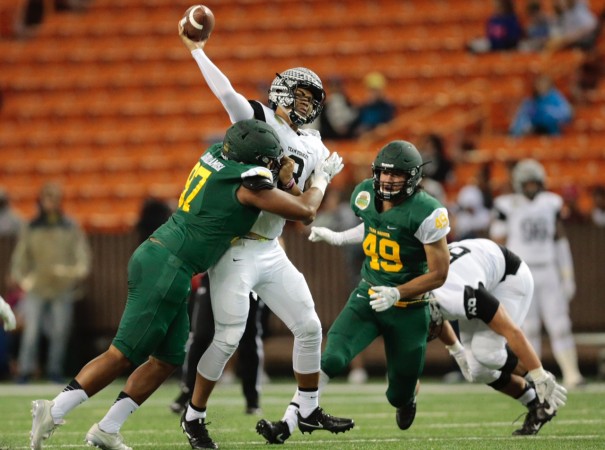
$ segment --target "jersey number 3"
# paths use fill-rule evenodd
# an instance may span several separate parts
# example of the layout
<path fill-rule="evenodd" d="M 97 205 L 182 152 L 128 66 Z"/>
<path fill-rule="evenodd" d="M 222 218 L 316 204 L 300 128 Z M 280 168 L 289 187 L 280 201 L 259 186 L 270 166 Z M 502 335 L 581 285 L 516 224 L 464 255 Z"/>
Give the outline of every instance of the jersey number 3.
<path fill-rule="evenodd" d="M 370 268 L 377 271 L 382 270 L 386 272 L 399 272 L 403 267 L 399 254 L 400 252 L 400 245 L 395 241 L 384 238 L 378 238 L 376 234 L 368 233 L 363 242 L 363 249 L 365 254 L 371 258 L 370 264 Z"/>
<path fill-rule="evenodd" d="M 198 162 L 191 171 L 187 180 L 185 187 L 180 196 L 178 206 L 181 209 L 186 212 L 190 212 L 191 203 L 202 188 L 212 173 L 212 172 L 203 166 Z"/>

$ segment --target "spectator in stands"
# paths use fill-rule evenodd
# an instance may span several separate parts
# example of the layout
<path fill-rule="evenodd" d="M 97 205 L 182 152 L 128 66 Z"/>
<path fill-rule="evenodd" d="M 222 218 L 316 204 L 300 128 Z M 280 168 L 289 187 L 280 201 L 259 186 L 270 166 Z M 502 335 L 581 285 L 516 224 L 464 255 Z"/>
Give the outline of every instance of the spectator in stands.
<path fill-rule="evenodd" d="M 21 310 L 24 318 L 24 330 L 19 355 L 19 382 L 25 383 L 31 379 L 37 368 L 41 331 L 46 331 L 49 342 L 48 358 L 45 369 L 47 378 L 55 382 L 62 382 L 64 361 L 69 339 L 73 314 L 73 305 L 82 293 L 81 283 L 89 273 L 91 262 L 90 248 L 85 234 L 73 220 L 64 214 L 61 207 L 63 194 L 61 187 L 54 183 L 47 183 L 42 187 L 38 201 L 39 209 L 38 215 L 21 231 L 11 261 L 10 276 L 25 293 Z"/>
<path fill-rule="evenodd" d="M 592 194 L 593 204 L 591 213 L 591 217 L 594 224 L 600 227 L 605 227 L 605 186 L 598 186 L 594 188 Z"/>
<path fill-rule="evenodd" d="M 586 103 L 588 95 L 597 89 L 600 82 L 605 72 L 605 55 L 596 47 L 585 52 L 584 58 L 578 69 L 575 72 L 571 82 L 571 92 L 573 100 L 576 104 L 582 103 Z"/>
<path fill-rule="evenodd" d="M 572 106 L 565 97 L 554 85 L 550 77 L 544 74 L 536 77 L 533 82 L 531 96 L 524 98 L 520 106 L 516 112 L 509 130 L 510 135 L 518 137 L 531 134 L 546 135 L 561 135 L 563 127 L 571 121 L 573 114 Z"/>
<path fill-rule="evenodd" d="M 587 4 L 584 0 L 555 0 L 554 8 L 556 16 L 551 37 L 546 44 L 546 49 L 550 51 L 555 51 L 568 48 L 579 48 L 585 50 L 590 49 L 594 45 L 598 23 L 597 16 L 592 12 Z"/>
<path fill-rule="evenodd" d="M 425 137 L 419 146 L 419 150 L 423 160 L 427 163 L 423 168 L 424 176 L 440 183 L 448 182 L 452 174 L 453 164 L 446 152 L 445 145 L 443 137 L 435 133 L 431 133 Z"/>
<path fill-rule="evenodd" d="M 526 13 L 525 36 L 519 45 L 519 49 L 523 51 L 539 51 L 543 50 L 551 35 L 552 21 L 551 16 L 543 11 L 541 0 L 530 0 L 526 5 Z"/>
<path fill-rule="evenodd" d="M 516 50 L 523 36 L 523 28 L 516 12 L 513 0 L 493 0 L 494 13 L 488 19 L 486 23 L 485 36 L 471 41 L 468 46 L 469 50 L 473 52 L 479 53 Z"/>
<path fill-rule="evenodd" d="M 359 113 L 353 125 L 354 135 L 359 136 L 374 129 L 380 125 L 390 122 L 394 119 L 396 112 L 395 104 L 387 98 L 385 92 L 387 81 L 384 75 L 379 72 L 370 72 L 364 78 L 364 84 L 367 91 L 368 100 L 359 107 Z"/>
<path fill-rule="evenodd" d="M 357 110 L 352 103 L 346 92 L 341 78 L 333 78 L 328 81 L 327 90 L 328 94 L 321 114 L 319 118 L 319 130 L 323 139 L 349 139 L 353 137 L 353 133 L 352 126 L 358 114 Z"/>
<path fill-rule="evenodd" d="M 565 224 L 573 223 L 577 224 L 582 223 L 586 223 L 587 219 L 586 215 L 582 211 L 579 204 L 579 191 L 577 186 L 571 184 L 567 184 L 562 188 L 561 195 L 564 203 L 561 213 L 561 218 Z"/>
<path fill-rule="evenodd" d="M 17 235 L 23 223 L 23 221 L 19 214 L 12 209 L 10 204 L 10 200 L 7 193 L 4 188 L 0 187 L 0 236 L 12 236 Z"/>

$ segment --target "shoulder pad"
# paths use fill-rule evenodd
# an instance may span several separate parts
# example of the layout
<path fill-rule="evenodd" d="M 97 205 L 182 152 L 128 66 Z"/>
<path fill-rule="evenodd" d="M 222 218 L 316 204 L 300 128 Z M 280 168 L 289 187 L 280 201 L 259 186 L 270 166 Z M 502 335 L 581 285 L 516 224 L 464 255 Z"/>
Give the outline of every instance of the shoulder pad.
<path fill-rule="evenodd" d="M 298 131 L 301 131 L 303 135 L 313 136 L 319 138 L 321 138 L 321 135 L 319 130 L 311 128 L 305 128 Z"/>
<path fill-rule="evenodd" d="M 262 167 L 258 166 L 259 167 L 254 167 L 248 170 L 241 174 L 241 178 L 243 179 L 251 177 L 259 177 L 257 176 L 263 177 L 269 179 L 272 184 L 273 182 L 273 177 L 271 171 L 267 168 Z"/>
<path fill-rule="evenodd" d="M 262 167 L 255 167 L 245 172 L 241 175 L 242 181 L 242 185 L 247 188 L 251 190 L 256 190 L 273 189 L 274 187 L 272 174 L 270 170 Z"/>

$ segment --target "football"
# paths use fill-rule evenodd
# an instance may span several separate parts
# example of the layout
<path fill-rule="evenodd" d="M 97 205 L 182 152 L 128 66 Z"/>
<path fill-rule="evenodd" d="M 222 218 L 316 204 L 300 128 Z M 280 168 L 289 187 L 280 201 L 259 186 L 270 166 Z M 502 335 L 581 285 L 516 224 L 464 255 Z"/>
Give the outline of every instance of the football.
<path fill-rule="evenodd" d="M 213 13 L 209 8 L 203 5 L 195 5 L 188 8 L 181 20 L 181 24 L 184 30 L 184 34 L 190 39 L 197 42 L 207 40 L 214 27 L 215 21 Z"/>

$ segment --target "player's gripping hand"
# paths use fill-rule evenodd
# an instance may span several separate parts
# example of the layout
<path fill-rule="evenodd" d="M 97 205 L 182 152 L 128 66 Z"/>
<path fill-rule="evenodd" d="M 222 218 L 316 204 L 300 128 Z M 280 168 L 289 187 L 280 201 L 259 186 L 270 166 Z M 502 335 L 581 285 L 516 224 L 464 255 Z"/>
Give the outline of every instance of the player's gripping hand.
<path fill-rule="evenodd" d="M 378 312 L 382 312 L 393 306 L 395 302 L 400 299 L 400 293 L 398 289 L 394 287 L 381 286 L 371 287 L 370 304 L 373 309 Z"/>
<path fill-rule="evenodd" d="M 567 398 L 567 390 L 556 382 L 555 378 L 551 373 L 546 371 L 542 368 L 538 368 L 530 371 L 529 374 L 534 383 L 536 392 L 538 399 L 541 403 L 545 401 L 556 410 L 565 405 Z"/>
<path fill-rule="evenodd" d="M 342 245 L 342 233 L 336 232 L 324 227 L 311 227 L 311 232 L 308 239 L 313 242 L 319 242 L 324 241 L 331 245 L 337 246 Z"/>
<path fill-rule="evenodd" d="M 4 329 L 7 331 L 14 330 L 16 327 L 16 320 L 13 312 L 9 304 L 0 296 L 0 317 L 4 323 Z"/>
<path fill-rule="evenodd" d="M 341 172 L 344 167 L 343 159 L 334 151 L 325 161 L 319 163 L 315 170 L 317 171 L 319 167 L 328 177 L 328 182 L 330 182 L 337 174 Z"/>
<path fill-rule="evenodd" d="M 183 24 L 182 26 L 181 21 L 179 21 L 178 26 L 178 32 L 181 39 L 186 47 L 191 51 L 198 49 L 203 49 L 208 39 L 200 41 L 193 41 L 185 34 Z"/>

